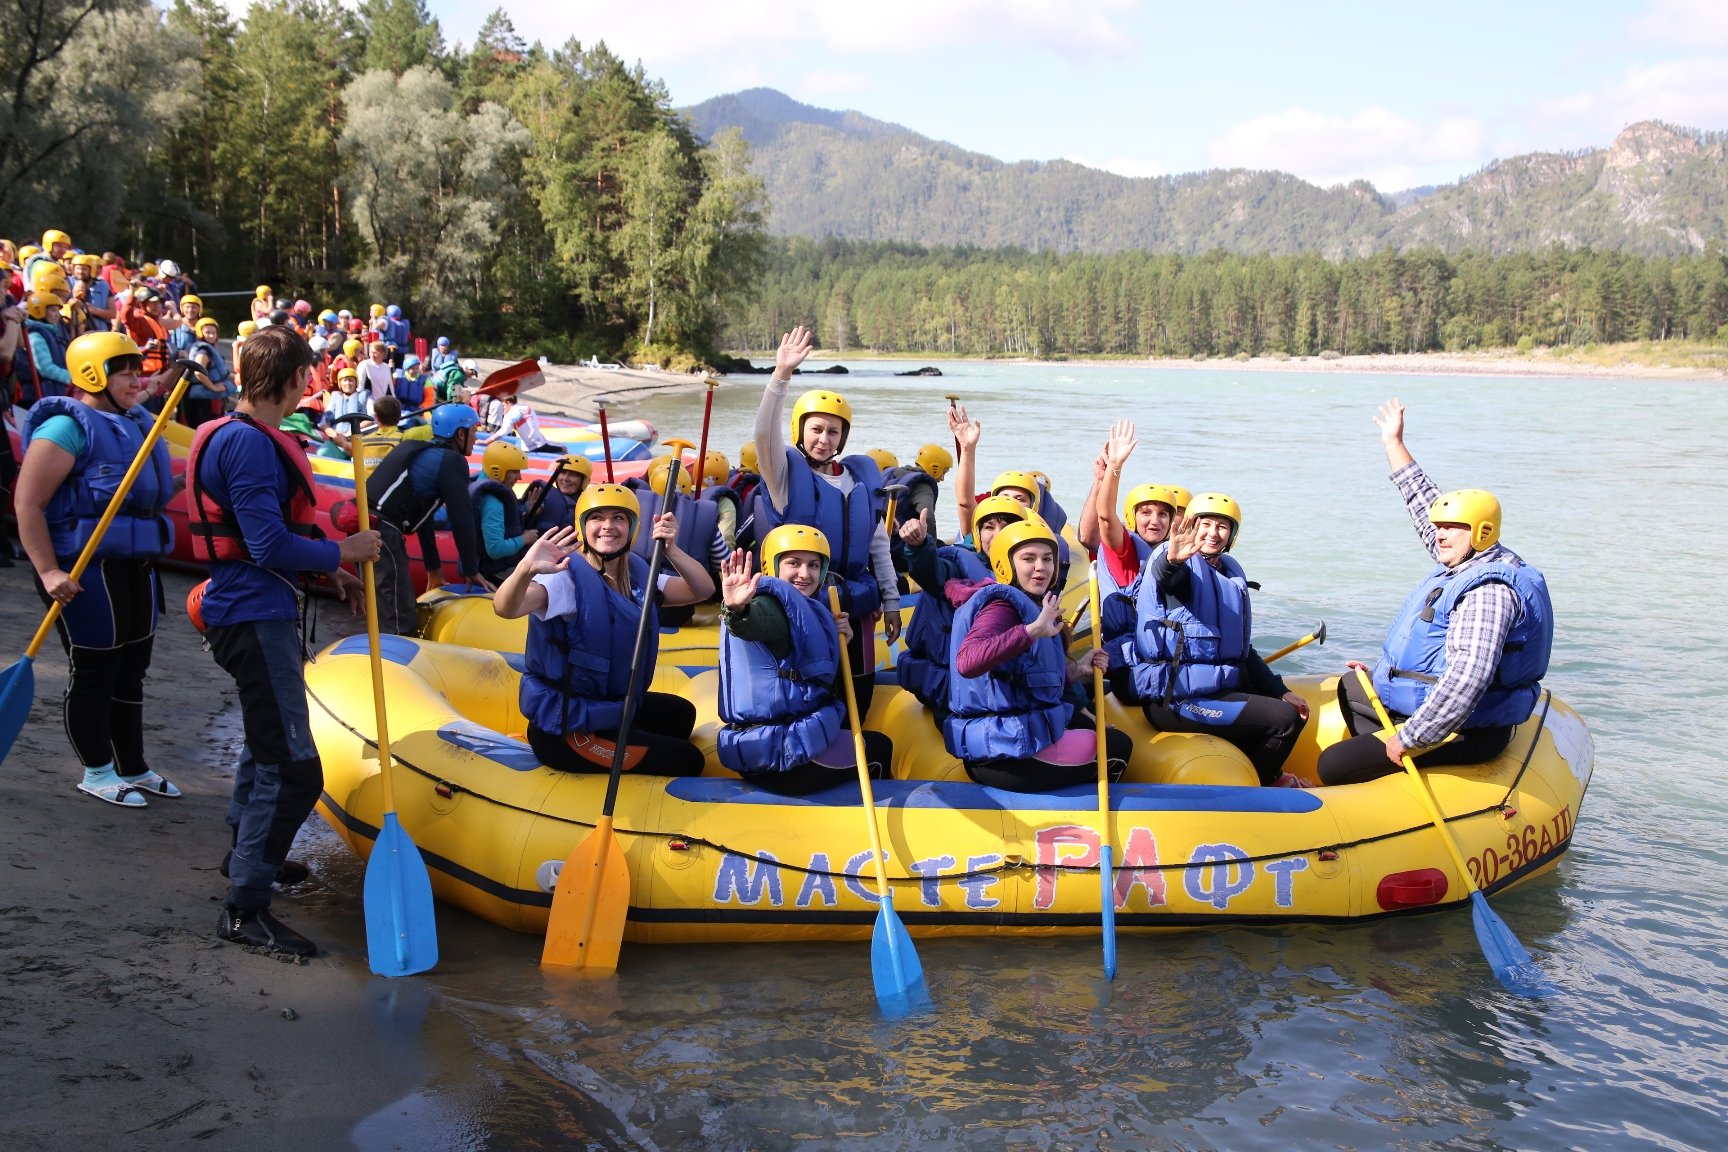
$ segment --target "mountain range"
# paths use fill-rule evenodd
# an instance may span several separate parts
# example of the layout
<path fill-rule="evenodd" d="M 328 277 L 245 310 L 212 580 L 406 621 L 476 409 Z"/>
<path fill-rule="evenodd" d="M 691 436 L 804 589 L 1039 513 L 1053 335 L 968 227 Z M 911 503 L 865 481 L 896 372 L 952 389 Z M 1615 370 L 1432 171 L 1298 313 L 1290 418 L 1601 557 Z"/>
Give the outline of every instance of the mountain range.
<path fill-rule="evenodd" d="M 760 87 L 714 98 L 683 110 L 702 138 L 736 126 L 752 146 L 754 171 L 764 179 L 771 206 L 769 229 L 776 234 L 940 245 L 1104 253 L 1135 250 L 1192 254 L 1210 250 L 1280 254 L 1316 251 L 1333 258 L 1418 247 L 1503 253 L 1563 244 L 1662 255 L 1701 251 L 1711 243 L 1728 247 L 1728 133 L 1704 132 L 1648 120 L 1627 126 L 1607 148 L 1521 155 L 1497 161 L 1449 186 L 1382 193 L 1364 180 L 1324 189 L 1285 172 L 1226 169 L 1148 178 L 1126 177 L 1063 160 L 1004 162 L 855 112 L 818 109 Z"/>

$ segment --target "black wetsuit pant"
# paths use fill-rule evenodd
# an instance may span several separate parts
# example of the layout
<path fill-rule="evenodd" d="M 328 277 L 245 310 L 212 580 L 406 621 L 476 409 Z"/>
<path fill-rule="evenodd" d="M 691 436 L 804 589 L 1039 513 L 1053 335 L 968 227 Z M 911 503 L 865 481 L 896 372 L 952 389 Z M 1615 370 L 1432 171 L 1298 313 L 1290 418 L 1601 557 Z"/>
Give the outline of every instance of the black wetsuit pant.
<path fill-rule="evenodd" d="M 1316 767 L 1321 783 L 1329 786 L 1364 782 L 1405 770 L 1388 757 L 1381 724 L 1356 674 L 1340 677 L 1340 700 L 1342 715 L 1352 736 L 1322 751 Z M 1481 763 L 1499 755 L 1510 741 L 1514 727 L 1506 725 L 1459 730 L 1458 739 L 1413 756 L 1418 767 L 1437 767 Z M 1394 725 L 1408 718 L 1393 715 Z"/>
<path fill-rule="evenodd" d="M 802 796 L 857 782 L 856 765 L 836 767 L 809 761 L 787 770 L 748 774 L 743 779 L 767 791 L 786 796 Z M 890 776 L 892 756 L 892 740 L 884 734 L 866 729 L 863 734 L 869 777 L 883 780 Z"/>
<path fill-rule="evenodd" d="M 1075 765 L 1056 764 L 1031 757 L 986 760 L 967 760 L 963 766 L 973 781 L 985 786 L 1020 792 L 1039 793 L 1097 781 L 1096 761 Z M 1107 727 L 1105 733 L 1106 769 L 1109 780 L 1118 780 L 1125 770 L 1132 752 L 1133 739 L 1126 733 Z"/>
<path fill-rule="evenodd" d="M 664 776 L 695 776 L 703 773 L 704 754 L 688 740 L 695 725 L 696 713 L 693 703 L 673 694 L 647 691 L 634 714 L 627 742 L 626 766 L 638 774 Z M 584 743 L 577 733 L 580 749 L 565 736 L 552 734 L 530 724 L 527 733 L 531 747 L 543 764 L 556 770 L 577 773 L 609 773 L 611 769 L 611 748 L 617 737 L 617 729 L 592 733 L 605 744 Z"/>
<path fill-rule="evenodd" d="M 68 676 L 63 702 L 63 725 L 69 741 L 83 768 L 99 768 L 112 762 L 120 776 L 138 776 L 150 770 L 143 750 L 143 687 L 151 661 L 159 601 L 159 579 L 149 561 L 113 558 L 94 561 L 80 578 L 80 591 L 60 615 L 56 629 L 68 656 Z M 44 606 L 52 603 L 39 579 L 34 581 Z"/>

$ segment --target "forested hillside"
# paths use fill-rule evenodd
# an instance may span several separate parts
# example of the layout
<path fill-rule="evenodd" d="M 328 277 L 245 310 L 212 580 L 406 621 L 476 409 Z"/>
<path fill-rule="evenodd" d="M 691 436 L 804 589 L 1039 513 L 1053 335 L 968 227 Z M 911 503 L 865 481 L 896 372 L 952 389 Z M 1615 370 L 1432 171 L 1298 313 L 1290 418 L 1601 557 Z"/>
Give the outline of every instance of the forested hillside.
<path fill-rule="evenodd" d="M 1391 248 L 1433 248 L 1447 253 L 1532 251 L 1554 244 L 1618 249 L 1645 255 L 1694 253 L 1728 238 L 1728 136 L 1646 122 L 1627 127 L 1609 148 L 1570 154 L 1534 154 L 1506 159 L 1425 196 L 1384 195 L 1365 182 L 1323 189 L 1284 173 L 1220 170 L 1153 178 L 1128 178 L 1062 161 L 1006 163 L 853 113 L 810 108 L 769 89 L 756 89 L 704 102 L 685 111 L 700 137 L 737 127 L 752 145 L 755 167 L 771 199 L 770 230 L 781 235 L 1089 253 L 1145 251 L 1194 255 L 1212 250 L 1275 255 L 1313 252 L 1333 259 Z"/>

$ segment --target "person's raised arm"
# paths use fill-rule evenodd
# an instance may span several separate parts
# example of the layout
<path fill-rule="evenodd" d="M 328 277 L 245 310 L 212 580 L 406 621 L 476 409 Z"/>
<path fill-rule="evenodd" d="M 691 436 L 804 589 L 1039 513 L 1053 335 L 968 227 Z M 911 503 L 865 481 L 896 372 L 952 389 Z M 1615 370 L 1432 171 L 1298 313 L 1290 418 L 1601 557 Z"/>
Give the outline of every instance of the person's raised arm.
<path fill-rule="evenodd" d="M 1076 526 L 1076 537 L 1084 550 L 1090 555 L 1096 555 L 1102 537 L 1097 510 L 1099 489 L 1108 467 L 1104 456 L 1101 452 L 1092 463 L 1093 477 Z"/>
<path fill-rule="evenodd" d="M 546 588 L 534 580 L 535 576 L 564 571 L 570 562 L 581 533 L 573 526 L 565 526 L 554 530 L 536 541 L 509 576 L 498 587 L 492 600 L 495 614 L 504 619 L 516 619 L 534 612 L 543 612 L 549 602 Z"/>
<path fill-rule="evenodd" d="M 784 334 L 777 350 L 775 367 L 765 388 L 756 418 L 755 431 L 759 474 L 774 508 L 783 510 L 787 505 L 787 479 L 785 471 L 785 452 L 784 423 L 785 403 L 792 375 L 813 350 L 813 336 L 809 329 L 801 325 Z"/>
<path fill-rule="evenodd" d="M 1405 407 L 1396 397 L 1381 405 L 1375 419 L 1391 471 L 1395 473 L 1414 462 L 1413 457 L 1404 444 L 1403 435 Z"/>
<path fill-rule="evenodd" d="M 1126 536 L 1126 528 L 1117 510 L 1122 470 L 1137 445 L 1134 422 L 1124 420 L 1114 424 L 1104 447 L 1104 456 L 1107 466 L 1106 473 L 1100 485 L 1098 514 L 1105 545 L 1112 551 L 1121 552 Z"/>
<path fill-rule="evenodd" d="M 952 404 L 948 414 L 950 428 L 956 444 L 957 456 L 954 485 L 959 524 L 958 536 L 963 537 L 972 532 L 972 520 L 976 502 L 976 453 L 982 427 L 979 421 L 968 419 L 964 405 Z"/>

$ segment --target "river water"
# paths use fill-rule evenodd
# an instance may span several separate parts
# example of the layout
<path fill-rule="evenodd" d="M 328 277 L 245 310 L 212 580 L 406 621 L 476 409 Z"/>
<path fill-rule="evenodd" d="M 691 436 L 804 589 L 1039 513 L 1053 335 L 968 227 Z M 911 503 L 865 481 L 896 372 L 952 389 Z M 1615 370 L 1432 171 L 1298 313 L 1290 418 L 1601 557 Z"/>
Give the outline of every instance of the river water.
<path fill-rule="evenodd" d="M 1235 929 L 1123 940 L 1117 981 L 1101 983 L 1097 940 L 921 942 L 935 1014 L 892 1025 L 875 1012 L 866 944 L 626 947 L 616 979 L 586 982 L 541 973 L 538 942 L 441 908 L 442 964 L 430 975 L 375 985 L 385 1015 L 418 1028 L 423 1088 L 354 1129 L 360 1149 L 737 1148 L 1721 1148 L 1728 1114 L 1728 927 L 1722 793 L 1728 732 L 1719 590 L 1728 545 L 1718 430 L 1728 424 L 1728 389 L 1706 382 L 1411 377 L 942 363 L 945 378 L 895 378 L 885 369 L 817 379 L 846 393 L 858 415 L 851 448 L 885 447 L 908 460 L 921 442 L 948 443 L 944 394 L 955 391 L 983 422 L 981 485 L 1006 468 L 1043 468 L 1073 516 L 1110 420 L 1136 417 L 1142 442 L 1123 479 L 1227 491 L 1245 508 L 1238 556 L 1256 581 L 1256 635 L 1266 651 L 1328 622 L 1328 642 L 1289 657 L 1292 671 L 1336 670 L 1347 657 L 1372 659 L 1387 622 L 1428 565 L 1387 475 L 1372 413 L 1393 394 L 1408 404 L 1407 443 L 1440 486 L 1491 488 L 1506 506 L 1504 541 L 1547 573 L 1560 622 L 1549 686 L 1584 715 L 1596 738 L 1597 768 L 1570 853 L 1553 875 L 1495 900 L 1497 910 L 1561 989 L 1551 1001 L 1516 1000 L 1495 983 L 1462 911 L 1344 928 Z M 358 867 L 329 836 L 310 836 L 330 881 L 321 938 L 363 954 Z M 717 392 L 711 440 L 735 462 L 761 393 L 757 382 L 736 377 Z M 650 417 L 665 436 L 699 438 L 702 398 L 663 398 L 623 414 Z"/>

